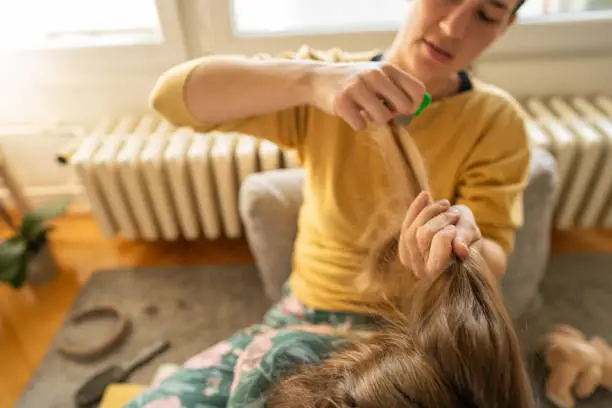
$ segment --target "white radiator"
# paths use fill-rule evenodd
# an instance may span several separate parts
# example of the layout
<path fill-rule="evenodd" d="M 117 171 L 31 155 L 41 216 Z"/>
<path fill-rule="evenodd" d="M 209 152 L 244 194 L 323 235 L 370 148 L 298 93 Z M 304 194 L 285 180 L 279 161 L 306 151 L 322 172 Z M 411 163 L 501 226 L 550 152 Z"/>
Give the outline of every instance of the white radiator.
<path fill-rule="evenodd" d="M 102 122 L 84 140 L 80 141 L 70 159 L 84 187 L 94 214 L 107 238 L 121 234 L 125 239 L 166 240 L 228 237 L 237 238 L 243 234 L 237 204 L 239 184 L 251 173 L 281 168 L 291 168 L 299 165 L 294 151 L 281 149 L 273 143 L 242 134 L 213 132 L 204 135 L 185 128 L 177 129 L 155 116 L 134 117 L 126 116 L 115 122 Z M 581 97 L 566 98 L 528 99 L 523 104 L 531 138 L 535 144 L 553 153 L 557 160 L 560 185 L 556 199 L 555 227 L 561 229 L 599 227 L 612 228 L 612 99 L 605 95 L 593 98 Z"/>
<path fill-rule="evenodd" d="M 558 229 L 563 230 L 573 228 L 612 228 L 612 98 L 602 95 L 590 98 L 579 96 L 566 98 L 554 97 L 543 100 L 535 98 L 526 100 L 523 105 L 527 116 L 529 132 L 534 144 L 545 148 L 555 156 L 560 184 L 555 199 L 554 225 Z"/>
<path fill-rule="evenodd" d="M 281 149 L 276 144 L 243 134 L 214 132 L 206 134 L 197 133 L 187 128 L 176 128 L 155 116 L 133 117 L 127 116 L 116 122 L 104 121 L 79 143 L 69 160 L 81 180 L 95 216 L 105 236 L 112 237 L 119 234 L 129 240 L 175 240 L 182 238 L 192 240 L 202 237 L 213 240 L 220 237 L 237 238 L 243 235 L 238 210 L 238 190 L 241 182 L 251 173 L 282 168 L 293 168 L 299 165 L 295 151 Z"/>

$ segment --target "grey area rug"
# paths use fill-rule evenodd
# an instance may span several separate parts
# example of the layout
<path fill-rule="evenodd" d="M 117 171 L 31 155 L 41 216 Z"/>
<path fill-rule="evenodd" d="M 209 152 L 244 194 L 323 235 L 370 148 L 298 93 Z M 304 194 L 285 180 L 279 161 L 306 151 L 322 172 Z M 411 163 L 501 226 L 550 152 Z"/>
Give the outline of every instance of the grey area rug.
<path fill-rule="evenodd" d="M 132 319 L 131 331 L 121 347 L 99 360 L 92 363 L 76 362 L 60 355 L 56 349 L 58 342 L 65 339 L 86 341 L 89 345 L 101 338 L 112 325 L 112 320 L 83 323 L 90 329 L 85 333 L 67 321 L 54 340 L 35 374 L 25 390 L 17 406 L 21 408 L 70 408 L 75 406 L 73 396 L 80 384 L 90 375 L 110 364 L 119 364 L 129 361 L 140 351 L 160 339 L 168 339 L 172 344 L 168 350 L 138 370 L 129 378 L 130 382 L 146 384 L 150 382 L 158 366 L 164 362 L 179 363 L 207 347 L 231 335 L 239 328 L 257 322 L 271 304 L 264 295 L 257 271 L 252 264 L 191 267 L 182 266 L 109 270 L 94 274 L 81 290 L 69 315 L 92 306 L 112 304 Z M 152 316 L 145 311 L 151 303 L 158 308 L 157 315 Z"/>
<path fill-rule="evenodd" d="M 73 394 L 82 381 L 95 371 L 109 364 L 122 363 L 132 358 L 140 350 L 162 337 L 173 342 L 170 349 L 133 374 L 129 381 L 140 383 L 149 382 L 160 363 L 167 362 L 181 362 L 190 356 L 230 335 L 239 328 L 257 321 L 271 305 L 263 293 L 256 269 L 253 265 L 230 265 L 226 266 L 141 268 L 113 270 L 95 274 L 83 288 L 73 307 L 73 312 L 89 306 L 113 303 L 133 320 L 131 333 L 121 347 L 99 361 L 92 363 L 77 363 L 58 354 L 55 348 L 58 341 L 66 336 L 78 337 L 73 325 L 66 324 L 57 336 L 17 405 L 21 408 L 56 407 L 73 408 Z M 543 408 L 555 407 L 543 397 L 543 381 L 545 368 L 535 355 L 532 348 L 536 338 L 547 331 L 552 323 L 566 323 L 581 329 L 588 335 L 599 335 L 612 341 L 612 255 L 552 255 L 542 287 L 543 304 L 537 311 L 518 324 L 525 346 L 536 392 L 537 406 Z M 612 408 L 612 394 L 600 389 L 588 400 L 579 401 L 576 408 Z M 89 323 L 90 330 L 83 339 L 90 342 L 109 325 Z M 159 313 L 153 317 L 144 311 L 146 304 L 155 304 Z"/>

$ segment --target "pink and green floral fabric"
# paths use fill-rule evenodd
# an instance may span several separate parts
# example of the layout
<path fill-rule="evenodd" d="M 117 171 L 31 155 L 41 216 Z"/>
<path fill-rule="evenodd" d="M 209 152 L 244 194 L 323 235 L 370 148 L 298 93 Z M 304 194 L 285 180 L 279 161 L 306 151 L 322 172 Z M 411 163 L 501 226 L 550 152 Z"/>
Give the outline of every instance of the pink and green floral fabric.
<path fill-rule="evenodd" d="M 373 318 L 357 314 L 317 310 L 305 306 L 286 288 L 284 298 L 264 315 L 263 322 L 238 331 L 231 337 L 190 358 L 177 373 L 150 387 L 142 394 L 127 404 L 126 408 L 265 408 L 267 390 L 285 373 L 300 364 L 317 364 L 332 351 L 342 347 L 345 343 L 342 337 L 308 329 L 311 325 L 349 329 L 358 327 L 362 329 L 374 322 Z"/>

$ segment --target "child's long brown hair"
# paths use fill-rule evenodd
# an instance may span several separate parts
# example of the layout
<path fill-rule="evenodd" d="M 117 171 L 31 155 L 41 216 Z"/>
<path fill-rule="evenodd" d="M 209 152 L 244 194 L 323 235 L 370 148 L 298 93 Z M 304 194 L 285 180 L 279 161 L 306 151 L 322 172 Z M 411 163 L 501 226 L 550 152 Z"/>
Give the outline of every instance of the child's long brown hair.
<path fill-rule="evenodd" d="M 373 248 L 360 283 L 364 290 L 386 299 L 396 311 L 384 326 L 351 342 L 350 346 L 334 353 L 320 364 L 300 367 L 271 390 L 268 401 L 270 407 L 277 408 L 533 408 L 531 385 L 525 369 L 521 348 L 511 320 L 505 309 L 498 285 L 477 252 L 473 251 L 466 262 L 455 261 L 439 275 L 420 281 L 410 269 L 398 263 L 398 227 Z M 428 189 L 425 167 L 414 142 L 402 128 L 378 129 L 376 137 L 395 180 L 411 188 L 411 200 L 421 191 Z M 402 140 L 406 142 L 404 151 Z"/>

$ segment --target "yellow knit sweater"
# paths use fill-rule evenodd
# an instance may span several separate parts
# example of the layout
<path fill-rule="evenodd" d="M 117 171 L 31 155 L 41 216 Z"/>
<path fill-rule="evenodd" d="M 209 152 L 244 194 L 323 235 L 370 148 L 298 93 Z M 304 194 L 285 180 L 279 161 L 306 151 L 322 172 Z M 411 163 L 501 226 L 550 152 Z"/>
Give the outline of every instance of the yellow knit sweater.
<path fill-rule="evenodd" d="M 214 130 L 239 132 L 270 140 L 284 147 L 295 148 L 306 171 L 305 198 L 299 219 L 299 230 L 294 253 L 294 265 L 289 284 L 294 293 L 305 305 L 326 310 L 367 312 L 377 300 L 364 298 L 355 290 L 354 283 L 370 243 L 364 234 L 393 213 L 393 198 L 399 193 L 390 183 L 384 159 L 372 141 L 370 131 L 355 132 L 342 120 L 308 105 L 233 122 L 213 125 L 198 122 L 188 110 L 183 99 L 183 89 L 186 78 L 200 60 L 193 60 L 172 68 L 161 77 L 153 91 L 156 109 L 168 120 L 177 126 L 190 126 L 201 132 Z M 424 158 L 434 199 L 448 198 L 453 203 L 467 205 L 472 211 L 483 235 L 497 241 L 508 254 L 513 248 L 515 231 L 523 222 L 522 193 L 527 182 L 530 154 L 530 143 L 515 101 L 500 89 L 472 77 L 472 90 L 433 103 L 418 117 L 407 128 Z M 363 61 L 371 59 L 377 52 L 350 53 L 339 50 L 321 51 L 304 47 L 294 54 L 286 54 L 281 57 L 335 61 Z M 379 216 L 382 207 L 390 211 L 384 219 Z M 254 58 L 271 58 L 264 54 Z M 404 214 L 393 214 L 399 220 Z"/>

